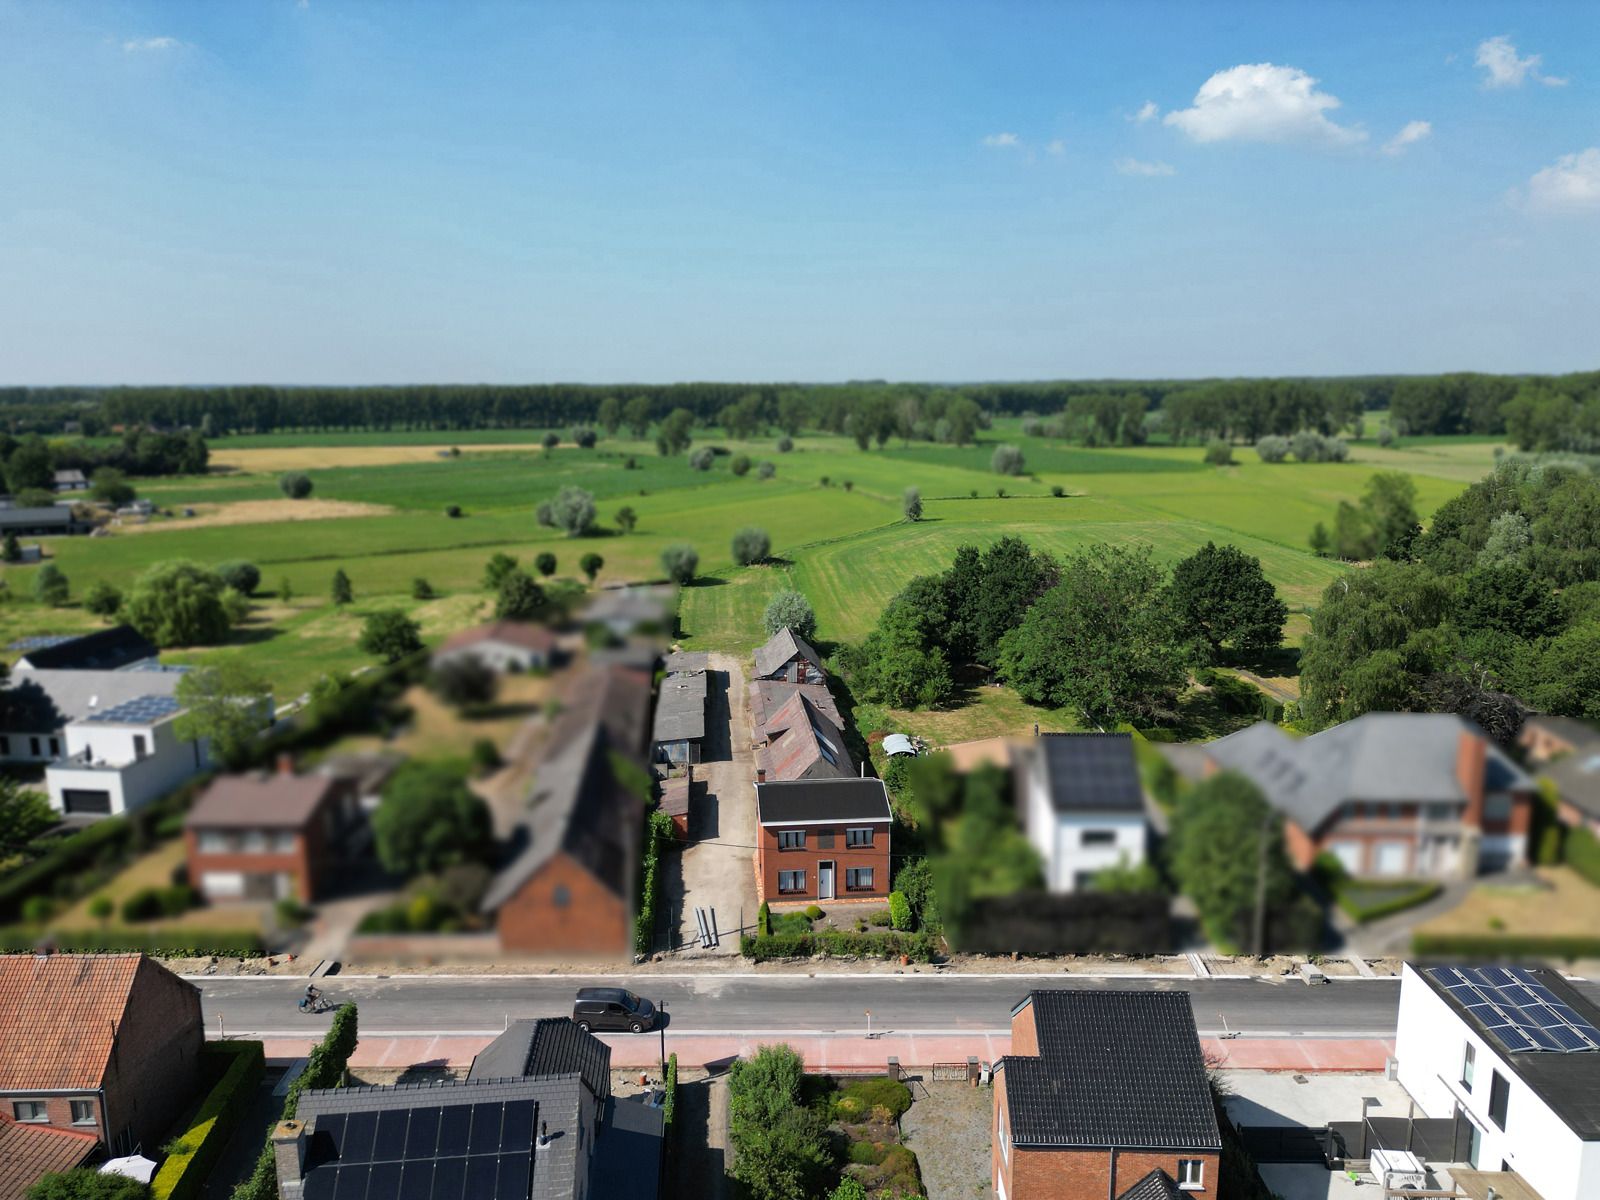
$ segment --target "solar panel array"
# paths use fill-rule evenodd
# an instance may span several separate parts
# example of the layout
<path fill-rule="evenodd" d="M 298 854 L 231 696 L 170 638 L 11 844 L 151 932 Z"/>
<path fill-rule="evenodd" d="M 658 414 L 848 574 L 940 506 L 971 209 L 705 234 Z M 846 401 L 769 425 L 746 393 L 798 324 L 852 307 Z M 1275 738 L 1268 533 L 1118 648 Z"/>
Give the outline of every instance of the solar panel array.
<path fill-rule="evenodd" d="M 312 1167 L 305 1176 L 304 1200 L 527 1200 L 531 1190 L 536 1103 L 530 1099 L 501 1102 L 318 1115 L 309 1154 Z"/>
<path fill-rule="evenodd" d="M 1545 1051 L 1568 1053 L 1600 1050 L 1600 1028 L 1568 1004 L 1526 968 L 1486 967 L 1479 968 L 1433 967 L 1426 970 L 1473 1018 L 1511 1052 Z"/>
<path fill-rule="evenodd" d="M 93 722 L 151 723 L 177 713 L 181 707 L 175 697 L 159 695 L 147 695 L 128 700 L 109 709 L 89 716 L 87 720 Z"/>
<path fill-rule="evenodd" d="M 8 650 L 29 651 L 43 649 L 66 643 L 77 639 L 75 635 L 36 635 L 19 639 L 7 645 Z"/>

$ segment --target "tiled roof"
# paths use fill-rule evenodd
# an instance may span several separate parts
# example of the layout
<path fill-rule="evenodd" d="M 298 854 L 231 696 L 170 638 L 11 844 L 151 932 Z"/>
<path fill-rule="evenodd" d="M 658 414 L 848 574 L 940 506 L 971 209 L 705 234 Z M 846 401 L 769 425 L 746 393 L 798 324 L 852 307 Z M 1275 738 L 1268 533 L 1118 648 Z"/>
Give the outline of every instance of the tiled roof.
<path fill-rule="evenodd" d="M 1125 733 L 1052 733 L 1041 735 L 1035 743 L 1052 807 L 1059 812 L 1143 812 L 1143 796 L 1131 736 Z"/>
<path fill-rule="evenodd" d="M 1014 1144 L 1021 1146 L 1218 1150 L 1222 1144 L 1188 993 L 1085 990 L 1039 990 L 1029 995 L 1040 1052 L 1038 1056 L 1008 1056 L 1002 1061 Z"/>
<path fill-rule="evenodd" d="M 759 824 L 775 824 L 848 820 L 889 821 L 891 813 L 884 784 L 877 778 L 846 778 L 761 783 L 756 785 Z"/>
<path fill-rule="evenodd" d="M 97 1088 L 101 1085 L 138 971 L 163 969 L 137 954 L 0 955 L 0 1091 Z"/>
<path fill-rule="evenodd" d="M 803 694 L 812 705 L 835 725 L 842 727 L 843 721 L 832 695 L 825 683 L 798 683 L 780 680 L 755 679 L 750 683 L 747 690 L 753 727 L 759 739 L 768 737 L 766 726 L 771 716 L 775 715 L 796 693 Z"/>
<path fill-rule="evenodd" d="M 1525 726 L 1543 730 L 1552 735 L 1568 742 L 1580 750 L 1586 747 L 1600 746 L 1600 728 L 1579 719 L 1545 714 L 1533 714 L 1526 719 Z"/>
<path fill-rule="evenodd" d="M 856 769 L 845 746 L 842 730 L 819 711 L 805 695 L 797 691 L 766 723 L 770 741 L 758 754 L 758 764 L 766 770 L 768 781 L 797 780 L 815 767 L 820 774 L 838 777 L 855 777 Z"/>
<path fill-rule="evenodd" d="M 0 1200 L 23 1200 L 28 1188 L 44 1174 L 69 1170 L 77 1166 L 96 1149 L 99 1140 L 95 1134 L 46 1126 L 16 1123 L 9 1115 L 0 1114 Z"/>
<path fill-rule="evenodd" d="M 582 1030 L 567 1017 L 516 1020 L 475 1057 L 467 1077 L 472 1080 L 487 1079 L 578 1075 L 594 1096 L 602 1101 L 610 1095 L 610 1048 L 601 1040 Z"/>
<path fill-rule="evenodd" d="M 1176 1182 L 1162 1168 L 1155 1168 L 1119 1196 L 1116 1200 L 1181 1200 L 1182 1193 Z"/>
<path fill-rule="evenodd" d="M 537 652 L 548 652 L 554 645 L 555 637 L 547 627 L 534 623 L 503 620 L 489 623 L 458 632 L 445 641 L 436 653 L 442 655 L 488 642 L 498 642 Z"/>
<path fill-rule="evenodd" d="M 684 777 L 666 779 L 661 785 L 659 807 L 670 816 L 684 816 L 688 814 L 690 803 L 691 781 Z"/>
<path fill-rule="evenodd" d="M 816 650 L 789 628 L 785 627 L 775 634 L 762 646 L 754 652 L 754 660 L 757 676 L 768 676 L 796 657 L 803 657 L 820 673 L 822 669 L 821 659 Z"/>
<path fill-rule="evenodd" d="M 215 779 L 200 796 L 186 818 L 185 827 L 198 829 L 246 828 L 299 830 L 307 825 L 329 795 L 346 784 L 333 775 L 297 775 L 278 772 L 266 774 L 225 775 Z"/>

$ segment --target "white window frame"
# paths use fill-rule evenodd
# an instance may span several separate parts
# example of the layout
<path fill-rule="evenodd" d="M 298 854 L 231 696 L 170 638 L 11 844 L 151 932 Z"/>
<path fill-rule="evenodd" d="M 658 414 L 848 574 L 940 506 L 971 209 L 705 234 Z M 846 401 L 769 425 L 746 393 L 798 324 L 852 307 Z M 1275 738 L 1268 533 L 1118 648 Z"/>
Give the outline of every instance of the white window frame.
<path fill-rule="evenodd" d="M 1460 1082 L 1469 1094 L 1472 1093 L 1475 1070 L 1476 1047 L 1471 1041 L 1465 1041 L 1464 1046 Z"/>
<path fill-rule="evenodd" d="M 1177 1182 L 1180 1190 L 1191 1191 L 1199 1191 L 1204 1189 L 1204 1159 L 1179 1159 L 1177 1163 L 1178 1171 L 1178 1178 Z"/>
<path fill-rule="evenodd" d="M 1001 1148 L 1002 1160 L 1009 1165 L 1011 1146 L 1006 1110 L 997 1108 L 996 1119 L 996 1136 Z"/>

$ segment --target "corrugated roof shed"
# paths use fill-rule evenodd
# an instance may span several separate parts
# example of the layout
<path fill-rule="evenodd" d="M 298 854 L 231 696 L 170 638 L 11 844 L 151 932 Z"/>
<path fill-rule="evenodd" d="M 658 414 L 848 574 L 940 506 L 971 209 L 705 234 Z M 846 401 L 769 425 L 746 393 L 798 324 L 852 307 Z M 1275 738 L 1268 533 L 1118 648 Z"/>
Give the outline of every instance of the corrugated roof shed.
<path fill-rule="evenodd" d="M 688 674 L 669 674 L 661 683 L 654 716 L 653 739 L 656 744 L 689 740 L 696 741 L 704 739 L 706 727 L 707 674 L 702 671 Z"/>

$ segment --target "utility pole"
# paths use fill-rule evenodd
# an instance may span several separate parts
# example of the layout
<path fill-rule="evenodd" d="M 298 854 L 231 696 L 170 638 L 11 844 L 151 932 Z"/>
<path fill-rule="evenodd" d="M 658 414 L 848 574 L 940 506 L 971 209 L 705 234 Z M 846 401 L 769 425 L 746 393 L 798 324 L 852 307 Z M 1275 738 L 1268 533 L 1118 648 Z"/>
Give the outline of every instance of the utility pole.
<path fill-rule="evenodd" d="M 1258 838 L 1258 871 L 1253 929 L 1253 944 L 1254 954 L 1258 957 L 1264 956 L 1265 944 L 1266 890 L 1266 876 L 1268 841 L 1268 834 L 1271 824 L 1270 814 L 1263 819 Z"/>

